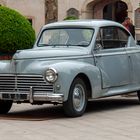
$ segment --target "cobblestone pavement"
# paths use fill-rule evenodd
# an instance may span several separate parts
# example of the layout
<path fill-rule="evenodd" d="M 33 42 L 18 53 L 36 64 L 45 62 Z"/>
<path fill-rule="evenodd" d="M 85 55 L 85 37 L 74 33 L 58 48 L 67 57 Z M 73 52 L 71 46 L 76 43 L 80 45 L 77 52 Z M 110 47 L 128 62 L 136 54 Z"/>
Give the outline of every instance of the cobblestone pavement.
<path fill-rule="evenodd" d="M 114 98 L 107 98 L 109 99 L 98 100 L 89 103 L 87 109 L 85 113 L 82 117 L 76 118 L 68 118 L 64 116 L 63 111 L 61 106 L 44 105 L 42 106 L 34 106 L 27 104 L 14 104 L 9 114 L 0 116 L 0 127 L 1 125 L 0 134 L 0 140 L 140 140 L 140 132 L 139 134 L 140 126 L 140 106 L 137 98 L 133 97 L 133 98 L 120 97 Z"/>

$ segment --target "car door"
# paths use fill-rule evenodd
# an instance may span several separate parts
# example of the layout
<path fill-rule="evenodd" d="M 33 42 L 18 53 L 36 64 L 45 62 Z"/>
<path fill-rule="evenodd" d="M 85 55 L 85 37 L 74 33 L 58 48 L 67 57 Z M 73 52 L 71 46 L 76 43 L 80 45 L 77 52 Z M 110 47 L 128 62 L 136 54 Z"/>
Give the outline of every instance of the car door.
<path fill-rule="evenodd" d="M 100 70 L 102 78 L 102 88 L 110 88 L 122 86 L 130 84 L 130 63 L 125 48 L 127 44 L 127 41 L 121 41 L 119 37 L 119 31 L 120 29 L 122 33 L 123 32 L 122 29 L 121 29 L 117 27 L 104 27 L 100 28 L 96 41 L 95 49 L 94 54 L 95 60 L 95 64 Z"/>
<path fill-rule="evenodd" d="M 132 80 L 131 80 L 133 87 L 135 84 L 135 89 L 137 87 L 139 90 L 140 86 L 140 46 L 135 45 L 137 44 L 131 43 L 131 45 L 130 46 L 126 48 L 127 54 L 129 57 L 131 61 L 131 70 L 132 68 L 131 72 L 132 70 L 131 75 L 132 79 L 131 77 Z"/>

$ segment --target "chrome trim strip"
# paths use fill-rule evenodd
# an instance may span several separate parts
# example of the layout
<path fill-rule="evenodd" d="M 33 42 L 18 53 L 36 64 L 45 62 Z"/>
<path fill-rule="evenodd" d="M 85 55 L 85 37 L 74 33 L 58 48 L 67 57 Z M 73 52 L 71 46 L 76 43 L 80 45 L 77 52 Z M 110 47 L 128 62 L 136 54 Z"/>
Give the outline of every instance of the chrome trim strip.
<path fill-rule="evenodd" d="M 9 76 L 14 76 L 23 77 L 21 76 L 25 77 L 29 77 L 33 78 L 31 77 L 38 78 L 42 78 L 42 75 L 32 75 L 34 74 L 30 75 L 26 75 L 25 73 L 25 75 L 21 74 L 23 75 L 18 74 L 20 75 L 16 74 L 0 74 L 1 77 L 3 77 L 7 76 L 9 79 Z"/>
<path fill-rule="evenodd" d="M 140 50 L 126 50 L 127 53 L 130 54 L 136 53 L 140 53 Z"/>
<path fill-rule="evenodd" d="M 63 94 L 56 94 L 52 93 L 54 94 L 50 93 L 46 93 L 48 94 L 35 94 L 34 97 L 34 101 L 46 101 L 57 102 L 62 103 L 63 101 Z"/>
<path fill-rule="evenodd" d="M 24 93 L 10 92 L 11 93 L 7 92 L 0 92 L 0 99 L 3 100 L 11 100 L 10 96 L 11 97 L 13 95 L 15 95 L 15 99 L 11 99 L 16 102 L 17 100 L 17 102 L 28 101 L 32 104 L 34 101 L 43 101 L 41 102 L 45 101 L 43 102 L 47 101 L 54 102 L 63 103 L 63 99 L 64 95 L 63 94 L 49 93 L 50 92 L 46 93 L 42 93 L 38 92 L 40 93 L 34 92 L 33 94 L 32 90 L 31 88 L 31 91 L 32 93 Z M 20 97 L 20 95 L 26 95 L 27 97 L 27 99 L 24 99 L 16 98 L 17 96 Z M 8 98 L 3 98 L 3 95 L 8 95 Z"/>
<path fill-rule="evenodd" d="M 126 55 L 128 53 L 126 52 L 103 52 L 99 53 L 97 55 L 97 53 L 93 55 L 96 57 L 108 56 L 112 56 L 113 54 L 113 56 L 118 55 Z"/>

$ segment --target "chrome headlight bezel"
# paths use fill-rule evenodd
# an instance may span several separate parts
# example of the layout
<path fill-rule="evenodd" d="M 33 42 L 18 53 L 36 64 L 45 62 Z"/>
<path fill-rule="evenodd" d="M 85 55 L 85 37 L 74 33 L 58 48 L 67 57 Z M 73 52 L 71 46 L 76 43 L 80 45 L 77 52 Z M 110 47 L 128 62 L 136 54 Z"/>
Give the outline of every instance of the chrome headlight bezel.
<path fill-rule="evenodd" d="M 56 82 L 56 81 L 58 77 L 58 72 L 53 68 L 48 68 L 45 73 L 45 78 L 47 82 L 52 83 Z"/>

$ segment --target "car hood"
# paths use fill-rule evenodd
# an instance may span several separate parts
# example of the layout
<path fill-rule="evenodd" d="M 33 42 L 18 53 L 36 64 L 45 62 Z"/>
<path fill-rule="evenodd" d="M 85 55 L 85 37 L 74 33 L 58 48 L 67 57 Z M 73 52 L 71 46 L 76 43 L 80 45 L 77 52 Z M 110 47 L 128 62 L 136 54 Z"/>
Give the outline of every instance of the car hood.
<path fill-rule="evenodd" d="M 47 58 L 52 58 L 63 57 L 67 57 L 87 55 L 89 53 L 87 48 L 78 47 L 76 48 L 72 48 L 68 47 L 66 48 L 44 48 L 46 49 L 39 48 L 29 49 L 27 50 L 17 51 L 13 58 L 18 60 L 19 59 L 32 59 Z"/>

